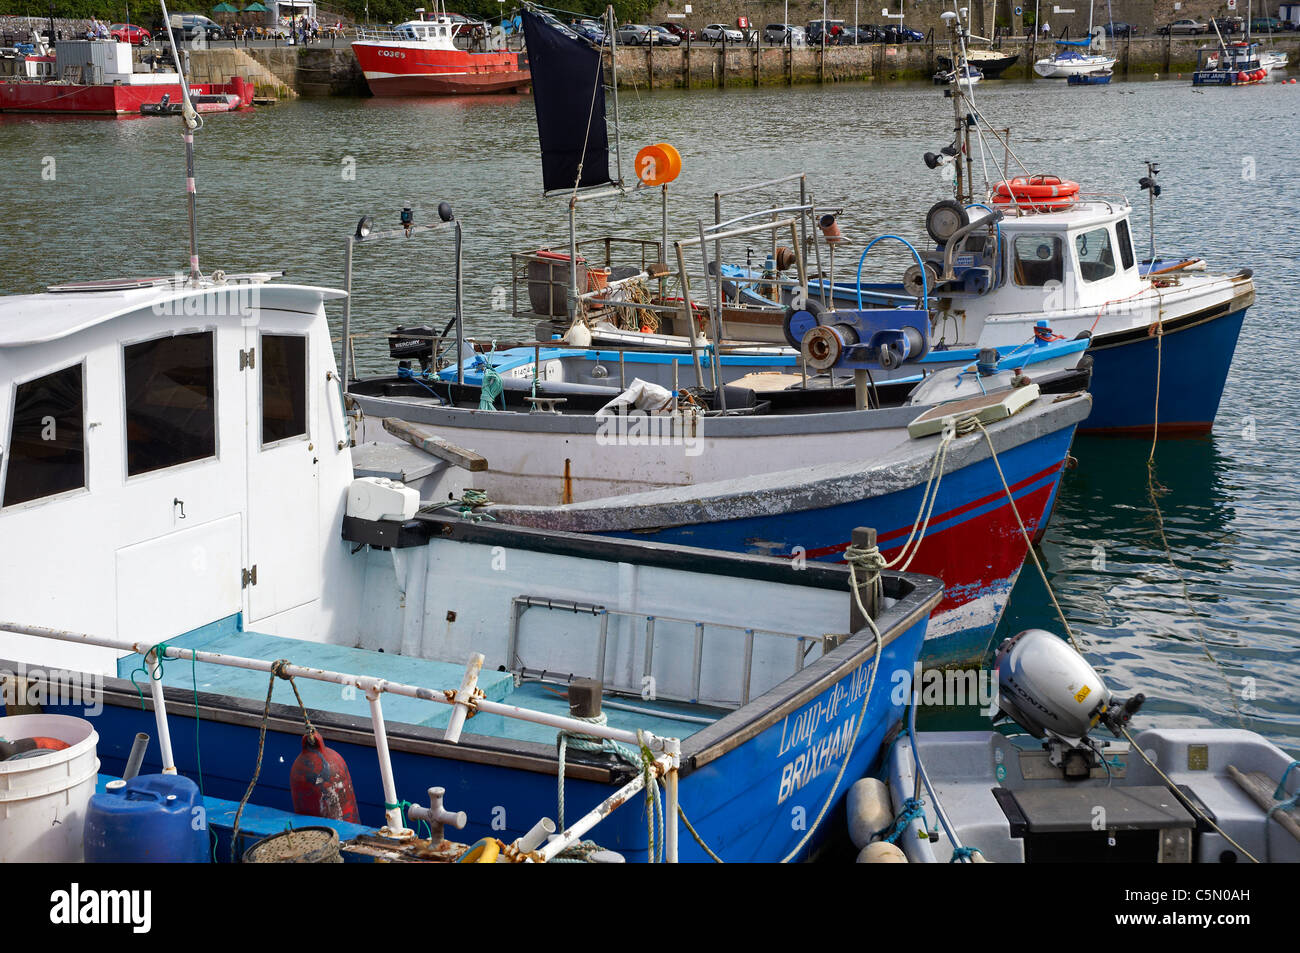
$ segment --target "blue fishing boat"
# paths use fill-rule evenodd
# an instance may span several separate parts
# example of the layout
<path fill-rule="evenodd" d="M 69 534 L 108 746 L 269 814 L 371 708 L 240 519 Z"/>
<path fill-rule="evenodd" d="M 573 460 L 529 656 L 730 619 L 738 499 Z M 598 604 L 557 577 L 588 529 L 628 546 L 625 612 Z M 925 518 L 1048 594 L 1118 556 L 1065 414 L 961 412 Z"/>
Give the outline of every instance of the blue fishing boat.
<path fill-rule="evenodd" d="M 795 329 L 812 342 L 800 363 L 810 376 L 759 373 L 716 385 L 699 346 L 668 362 L 628 352 L 602 366 L 585 357 L 571 359 L 582 377 L 561 382 L 564 349 L 522 348 L 506 355 L 516 364 L 496 369 L 496 354 L 482 354 L 476 383 L 466 361 L 433 374 L 401 367 L 398 374 L 348 381 L 347 400 L 373 425 L 364 434 L 382 443 L 473 449 L 475 470 L 445 469 L 412 478 L 423 499 L 453 502 L 472 486 L 476 511 L 499 521 L 551 530 L 648 539 L 804 560 L 841 561 L 849 542 L 844 526 L 869 513 L 877 520 L 885 559 L 940 576 L 948 588 L 929 629 L 925 656 L 930 661 L 957 664 L 982 657 L 1033 539 L 1045 530 L 1076 424 L 1089 412 L 1087 339 L 1031 344 L 1055 355 L 1063 370 L 1040 374 L 1024 353 L 1000 361 L 995 351 L 971 364 L 889 380 L 889 371 L 926 358 L 925 311 L 838 312 L 840 321 Z M 429 364 L 438 345 L 400 332 L 390 336 L 392 353 Z M 630 368 L 655 367 L 672 374 L 671 389 L 628 375 Z M 787 219 L 745 228 L 744 238 L 792 225 Z M 841 385 L 812 386 L 816 375 L 839 371 Z M 700 239 L 684 239 L 674 246 L 695 247 Z M 677 276 L 690 296 L 690 275 Z"/>
<path fill-rule="evenodd" d="M 706 842 L 728 860 L 805 859 L 825 837 L 825 827 L 794 828 L 785 821 L 796 808 L 815 820 L 843 797 L 842 779 L 868 769 L 897 716 L 892 673 L 912 669 L 942 590 L 937 579 L 880 570 L 867 537 L 853 568 L 520 528 L 423 509 L 418 492 L 375 471 L 449 468 L 446 461 L 415 450 L 395 462 L 391 449 L 356 447 L 341 400 L 324 306 L 338 291 L 268 282 L 266 274 L 90 282 L 0 299 L 0 426 L 6 449 L 0 531 L 13 544 L 0 553 L 0 660 L 35 683 L 46 712 L 84 719 L 98 732 L 101 772 L 121 775 L 138 730 L 153 734 L 145 773 L 178 771 L 202 782 L 202 795 L 234 803 L 257 777 L 252 800 L 266 810 L 297 811 L 288 769 L 314 732 L 347 760 L 361 817 L 397 853 L 416 848 L 402 802 L 425 802 L 429 787 L 445 788 L 447 809 L 469 814 L 463 837 L 518 844 L 543 816 L 564 815 L 560 841 L 525 850 L 547 860 L 587 831 L 574 818 L 603 818 L 598 843 L 634 860 L 676 849 L 677 804 Z M 597 809 L 607 799 L 626 800 L 647 777 L 665 788 L 650 813 L 668 812 L 651 837 L 642 810 Z M 680 844 L 682 859 L 704 858 L 692 840 Z M 67 810 L 46 823 L 71 823 Z"/>
<path fill-rule="evenodd" d="M 1269 69 L 1263 60 L 1258 43 L 1243 41 L 1228 43 L 1221 39 L 1218 48 L 1206 48 L 1198 50 L 1198 63 L 1192 77 L 1193 86 L 1234 86 L 1254 85 L 1267 81 Z"/>

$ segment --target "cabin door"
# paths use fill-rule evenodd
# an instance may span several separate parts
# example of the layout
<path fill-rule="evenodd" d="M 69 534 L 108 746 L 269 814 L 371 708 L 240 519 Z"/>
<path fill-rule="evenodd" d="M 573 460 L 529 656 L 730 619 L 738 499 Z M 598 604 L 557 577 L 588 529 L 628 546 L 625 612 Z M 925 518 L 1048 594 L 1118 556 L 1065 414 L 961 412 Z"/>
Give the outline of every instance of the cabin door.
<path fill-rule="evenodd" d="M 312 368 L 308 316 L 286 315 L 278 323 L 273 313 L 261 312 L 259 323 L 246 328 L 244 357 L 247 399 L 249 527 L 249 565 L 245 586 L 250 623 L 317 600 L 321 594 L 321 566 L 318 458 L 320 434 L 313 433 L 313 402 L 319 398 L 310 385 L 318 369 Z"/>

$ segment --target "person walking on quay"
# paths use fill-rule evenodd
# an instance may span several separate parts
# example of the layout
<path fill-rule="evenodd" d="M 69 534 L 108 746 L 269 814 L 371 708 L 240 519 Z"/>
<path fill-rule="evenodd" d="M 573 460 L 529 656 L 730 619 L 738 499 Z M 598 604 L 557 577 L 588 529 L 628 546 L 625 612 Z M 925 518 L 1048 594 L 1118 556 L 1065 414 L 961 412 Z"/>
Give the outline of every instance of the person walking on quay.
<path fill-rule="evenodd" d="M 1049 22 L 1045 21 L 1042 25 L 1042 34 L 1045 39 L 1050 37 L 1051 33 Z"/>

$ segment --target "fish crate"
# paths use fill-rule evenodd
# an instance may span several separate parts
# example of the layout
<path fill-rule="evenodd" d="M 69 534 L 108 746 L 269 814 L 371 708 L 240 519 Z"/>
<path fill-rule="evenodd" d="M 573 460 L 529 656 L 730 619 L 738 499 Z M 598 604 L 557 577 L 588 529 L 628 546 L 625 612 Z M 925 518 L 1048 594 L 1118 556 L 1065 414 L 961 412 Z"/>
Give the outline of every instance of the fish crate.
<path fill-rule="evenodd" d="M 601 236 L 578 242 L 576 260 L 579 315 L 587 321 L 607 320 L 618 325 L 621 312 L 629 310 L 616 306 L 601 292 L 609 283 L 652 271 L 662 260 L 662 247 L 659 242 L 618 236 Z M 575 316 L 571 299 L 573 283 L 569 247 L 565 245 L 560 247 L 544 246 L 533 251 L 512 253 L 512 312 L 514 317 L 545 323 L 562 332 L 573 323 Z M 662 278 L 652 282 L 662 286 Z"/>

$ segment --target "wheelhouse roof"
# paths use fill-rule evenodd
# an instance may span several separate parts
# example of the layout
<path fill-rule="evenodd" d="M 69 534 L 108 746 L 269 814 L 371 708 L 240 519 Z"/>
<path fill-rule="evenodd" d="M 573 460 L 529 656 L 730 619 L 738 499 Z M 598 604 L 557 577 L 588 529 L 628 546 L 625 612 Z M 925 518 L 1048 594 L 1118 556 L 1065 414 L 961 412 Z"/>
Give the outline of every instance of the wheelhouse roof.
<path fill-rule="evenodd" d="M 44 293 L 0 297 L 0 348 L 14 348 L 41 344 L 65 338 L 147 309 L 174 309 L 185 314 L 184 301 L 195 297 L 240 295 L 254 296 L 253 307 L 314 314 L 323 301 L 345 297 L 346 293 L 340 290 L 301 285 L 248 282 L 218 284 L 206 279 L 198 289 L 174 283 L 169 279 L 156 279 L 157 284 L 143 284 L 151 280 L 126 279 L 58 286 Z"/>

